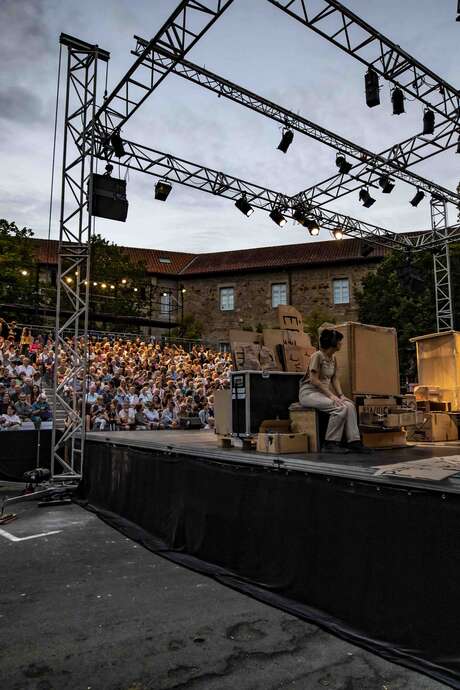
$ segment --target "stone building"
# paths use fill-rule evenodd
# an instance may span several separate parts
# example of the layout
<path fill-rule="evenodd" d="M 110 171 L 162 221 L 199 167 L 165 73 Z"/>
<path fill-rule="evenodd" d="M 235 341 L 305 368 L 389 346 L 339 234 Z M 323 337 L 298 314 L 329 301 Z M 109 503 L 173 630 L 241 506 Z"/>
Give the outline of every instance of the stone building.
<path fill-rule="evenodd" d="M 291 304 L 305 315 L 319 309 L 333 315 L 337 322 L 358 319 L 358 314 L 355 293 L 365 275 L 375 268 L 388 251 L 383 248 L 370 246 L 357 239 L 345 239 L 280 246 L 197 254 L 138 248 L 125 248 L 128 258 L 144 263 L 146 270 L 145 280 L 137 292 L 142 304 L 143 318 L 137 321 L 143 332 L 153 335 L 165 334 L 186 316 L 193 317 L 204 325 L 203 337 L 223 345 L 228 342 L 228 329 L 233 328 L 256 328 L 276 326 L 275 309 L 280 304 Z M 40 282 L 54 283 L 57 264 L 57 241 L 34 240 L 40 264 Z M 103 297 L 99 294 L 95 300 L 99 306 L 95 318 L 102 329 L 107 319 L 104 308 L 100 306 Z M 124 330 L 128 332 L 129 314 L 118 316 L 124 324 Z"/>

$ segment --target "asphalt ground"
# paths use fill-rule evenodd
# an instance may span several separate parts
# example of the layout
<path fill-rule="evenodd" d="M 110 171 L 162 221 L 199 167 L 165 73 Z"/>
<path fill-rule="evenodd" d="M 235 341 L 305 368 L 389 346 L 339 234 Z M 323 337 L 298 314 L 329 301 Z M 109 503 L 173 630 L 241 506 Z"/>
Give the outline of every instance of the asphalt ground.
<path fill-rule="evenodd" d="M 384 660 L 347 643 L 310 624 L 258 602 L 162 558 L 141 547 L 77 505 L 39 508 L 36 503 L 23 503 L 7 509 L 17 514 L 17 520 L 0 527 L 0 690 L 158 690 L 177 688 L 200 690 L 274 690 L 280 688 L 295 690 L 438 690 L 447 686 Z M 0 483 L 0 496 L 19 492 Z"/>

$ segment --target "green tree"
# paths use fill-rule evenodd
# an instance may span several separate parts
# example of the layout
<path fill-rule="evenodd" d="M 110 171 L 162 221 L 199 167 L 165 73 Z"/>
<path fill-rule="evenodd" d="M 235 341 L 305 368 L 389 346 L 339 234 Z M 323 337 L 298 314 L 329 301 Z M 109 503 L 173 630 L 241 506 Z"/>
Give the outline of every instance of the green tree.
<path fill-rule="evenodd" d="M 197 320 L 191 315 L 185 315 L 181 323 L 176 328 L 172 329 L 170 334 L 172 338 L 180 338 L 193 340 L 202 338 L 204 327 L 202 322 Z"/>
<path fill-rule="evenodd" d="M 317 308 L 308 313 L 304 320 L 304 330 L 310 337 L 313 347 L 319 347 L 318 330 L 321 325 L 326 322 L 331 323 L 336 323 L 335 317 L 325 309 Z"/>
<path fill-rule="evenodd" d="M 381 263 L 376 271 L 368 274 L 362 282 L 362 289 L 355 293 L 359 308 L 359 318 L 362 323 L 396 328 L 398 335 L 399 354 L 401 375 L 411 380 L 416 380 L 415 346 L 409 342 L 411 338 L 436 331 L 436 317 L 433 258 L 430 252 L 417 253 L 407 256 L 402 252 L 394 252 Z"/>
<path fill-rule="evenodd" d="M 32 300 L 36 276 L 37 265 L 35 259 L 31 240 L 33 233 L 29 227 L 18 228 L 15 222 L 11 222 L 5 219 L 0 219 L 0 282 L 1 298 L 3 302 L 21 304 L 30 304 Z M 18 310 L 12 310 L 11 317 L 21 319 L 23 315 L 18 305 Z"/>

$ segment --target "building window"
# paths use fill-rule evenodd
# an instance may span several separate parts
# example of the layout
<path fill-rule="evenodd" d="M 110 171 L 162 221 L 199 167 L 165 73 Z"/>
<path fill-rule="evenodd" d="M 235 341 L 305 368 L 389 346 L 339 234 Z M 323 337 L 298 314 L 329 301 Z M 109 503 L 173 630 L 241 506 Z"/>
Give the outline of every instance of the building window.
<path fill-rule="evenodd" d="M 231 343 L 225 342 L 220 342 L 219 345 L 219 351 L 222 353 L 228 353 L 231 351 L 230 344 Z"/>
<path fill-rule="evenodd" d="M 276 284 L 272 284 L 271 289 L 271 294 L 272 308 L 275 308 L 280 305 L 287 305 L 287 283 L 278 283 Z"/>
<path fill-rule="evenodd" d="M 349 278 L 345 278 L 341 279 L 333 279 L 333 304 L 349 304 L 350 300 L 349 289 Z"/>
<path fill-rule="evenodd" d="M 161 297 L 160 298 L 160 313 L 163 314 L 169 314 L 171 310 L 171 297 L 170 293 L 162 293 Z"/>
<path fill-rule="evenodd" d="M 234 287 L 226 287 L 224 288 L 220 288 L 220 310 L 225 311 L 234 309 Z"/>

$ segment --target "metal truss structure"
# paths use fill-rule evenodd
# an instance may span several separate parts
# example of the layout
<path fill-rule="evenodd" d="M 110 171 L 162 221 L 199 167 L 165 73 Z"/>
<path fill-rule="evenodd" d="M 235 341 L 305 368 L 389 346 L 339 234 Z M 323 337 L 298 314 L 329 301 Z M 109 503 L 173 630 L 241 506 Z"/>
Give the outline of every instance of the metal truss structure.
<path fill-rule="evenodd" d="M 54 409 L 64 409 L 67 417 L 65 430 L 59 430 L 53 423 L 52 478 L 79 478 L 82 469 L 85 434 L 85 404 L 89 299 L 92 175 L 96 159 L 111 160 L 114 154 L 110 144 L 110 136 L 122 128 L 168 74 L 174 73 L 327 145 L 357 161 L 348 175 L 337 175 L 293 197 L 124 139 L 123 146 L 126 153 L 117 160 L 124 167 L 236 201 L 243 195 L 252 206 L 267 211 L 279 210 L 288 218 L 300 211 L 330 231 L 340 229 L 344 235 L 360 238 L 363 242 L 399 250 L 431 250 L 434 256 L 438 330 L 453 328 L 448 242 L 460 240 L 460 224 L 447 227 L 447 203 L 459 204 L 459 195 L 407 170 L 411 166 L 454 146 L 459 127 L 459 92 L 379 33 L 335 0 L 267 0 L 273 5 L 299 21 L 377 72 L 436 113 L 438 121 L 432 138 L 419 134 L 376 154 L 298 115 L 185 60 L 185 56 L 231 5 L 234 0 L 182 0 L 152 40 L 137 39 L 134 64 L 101 104 L 97 105 L 97 75 L 99 62 L 108 62 L 110 54 L 98 47 L 65 35 L 61 35 L 61 43 L 67 47 L 67 81 L 65 110 L 57 304 L 56 309 L 56 351 Z M 375 185 L 381 175 L 390 175 L 431 194 L 432 228 L 426 232 L 398 233 L 325 209 L 327 203 L 366 185 Z M 58 364 L 65 360 L 67 368 L 65 379 L 58 378 Z"/>
<path fill-rule="evenodd" d="M 379 178 L 384 175 L 390 175 L 406 182 L 428 193 L 437 195 L 458 206 L 460 199 L 458 194 L 418 175 L 407 171 L 409 155 L 417 162 L 457 144 L 455 127 L 449 124 L 449 136 L 439 133 L 439 141 L 436 146 L 433 141 L 427 142 L 426 137 L 416 145 L 411 138 L 411 148 L 405 142 L 380 154 L 376 154 L 283 107 L 276 104 L 210 71 L 183 59 L 179 60 L 173 55 L 158 47 L 153 47 L 146 55 L 145 51 L 148 41 L 135 35 L 136 45 L 133 55 L 142 56 L 142 65 L 152 74 L 152 80 L 158 79 L 160 74 L 172 73 L 230 100 L 240 104 L 281 124 L 329 146 L 339 152 L 351 156 L 359 161 L 347 175 L 337 175 L 324 183 L 295 196 L 297 201 L 313 201 L 319 205 L 364 186 L 376 186 Z M 400 152 L 407 150 L 403 160 Z M 336 191 L 332 196 L 330 189 Z M 354 185 L 351 190 L 347 185 Z M 390 154 L 396 154 L 393 159 Z"/>
<path fill-rule="evenodd" d="M 65 430 L 58 430 L 53 421 L 51 469 L 52 477 L 66 478 L 74 479 L 80 475 L 84 450 L 84 405 L 79 404 L 78 393 L 85 385 L 87 354 L 86 350 L 87 342 L 89 299 L 91 216 L 88 200 L 91 194 L 91 178 L 94 162 L 94 129 L 87 137 L 82 139 L 82 134 L 93 120 L 96 110 L 98 63 L 109 60 L 109 53 L 97 47 L 62 34 L 60 44 L 67 46 L 67 78 L 65 102 L 59 247 L 58 262 L 55 344 L 54 391 L 54 412 L 60 409 L 65 411 L 67 422 Z M 68 367 L 66 375 L 60 379 L 58 363 L 66 361 Z M 83 338 L 82 347 L 78 341 L 82 334 Z"/>

